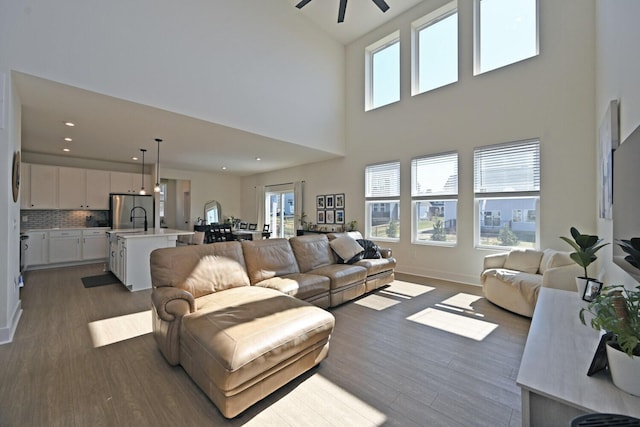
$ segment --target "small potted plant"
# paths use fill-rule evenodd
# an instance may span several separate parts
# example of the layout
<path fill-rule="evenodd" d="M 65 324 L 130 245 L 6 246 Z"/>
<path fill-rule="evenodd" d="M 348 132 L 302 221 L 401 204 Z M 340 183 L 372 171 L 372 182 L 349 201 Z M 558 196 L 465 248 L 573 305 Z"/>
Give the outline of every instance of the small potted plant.
<path fill-rule="evenodd" d="M 576 263 L 584 269 L 584 276 L 575 278 L 578 289 L 579 296 L 582 297 L 588 280 L 595 281 L 595 279 L 589 277 L 587 267 L 597 259 L 596 252 L 610 243 L 601 244 L 602 240 L 598 236 L 594 235 L 581 234 L 575 227 L 571 227 L 570 231 L 572 239 L 563 236 L 559 237 L 574 248 L 575 252 L 570 254 L 570 258 Z"/>
<path fill-rule="evenodd" d="M 358 220 L 353 220 L 348 223 L 348 230 L 346 231 L 356 231 L 358 222 L 356 221 Z"/>
<path fill-rule="evenodd" d="M 640 396 L 640 284 L 633 290 L 620 286 L 608 287 L 600 294 L 586 307 L 580 310 L 579 315 L 581 322 L 586 325 L 585 314 L 591 315 L 590 326 L 597 330 L 604 330 L 612 333 L 613 339 L 608 342 L 606 347 L 607 357 L 613 383 L 619 388 L 636 396 Z"/>

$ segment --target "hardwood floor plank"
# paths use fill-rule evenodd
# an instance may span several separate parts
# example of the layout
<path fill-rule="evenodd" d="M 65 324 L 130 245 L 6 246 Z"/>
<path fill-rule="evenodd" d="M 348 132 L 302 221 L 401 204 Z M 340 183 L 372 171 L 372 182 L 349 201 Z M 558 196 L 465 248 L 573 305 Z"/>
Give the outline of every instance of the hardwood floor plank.
<path fill-rule="evenodd" d="M 151 334 L 114 338 L 115 342 L 97 348 L 89 324 L 109 324 L 109 336 L 138 329 L 134 319 L 144 319 L 144 313 L 150 309 L 150 291 L 129 292 L 121 283 L 84 289 L 80 278 L 103 273 L 104 264 L 89 265 L 27 272 L 21 294 L 23 314 L 13 342 L 0 347 L 0 426 L 176 426 L 368 426 L 520 426 L 520 392 L 515 382 L 530 320 L 498 308 L 484 299 L 480 288 L 437 280 L 398 275 L 398 281 L 388 288 L 376 291 L 374 298 L 351 302 L 330 310 L 336 318 L 336 328 L 331 338 L 329 357 L 320 365 L 286 385 L 232 420 L 225 419 L 181 367 L 170 367 L 159 352 Z M 409 320 L 411 316 L 426 309 L 432 309 L 460 316 L 461 324 L 470 319 L 498 324 L 482 342 Z"/>

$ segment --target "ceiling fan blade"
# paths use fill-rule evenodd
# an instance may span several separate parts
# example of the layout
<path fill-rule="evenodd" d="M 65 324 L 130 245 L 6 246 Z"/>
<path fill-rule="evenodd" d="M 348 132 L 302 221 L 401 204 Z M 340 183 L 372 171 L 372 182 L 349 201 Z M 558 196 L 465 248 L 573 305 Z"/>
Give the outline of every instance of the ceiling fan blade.
<path fill-rule="evenodd" d="M 340 0 L 339 12 L 338 17 L 338 21 L 336 22 L 340 23 L 344 22 L 345 15 L 346 11 L 347 0 Z"/>
<path fill-rule="evenodd" d="M 389 8 L 388 4 L 384 1 L 386 0 L 372 0 L 380 9 L 382 12 L 386 12 Z"/>
<path fill-rule="evenodd" d="M 299 9 L 300 9 L 310 2 L 312 0 L 302 0 L 295 6 Z"/>

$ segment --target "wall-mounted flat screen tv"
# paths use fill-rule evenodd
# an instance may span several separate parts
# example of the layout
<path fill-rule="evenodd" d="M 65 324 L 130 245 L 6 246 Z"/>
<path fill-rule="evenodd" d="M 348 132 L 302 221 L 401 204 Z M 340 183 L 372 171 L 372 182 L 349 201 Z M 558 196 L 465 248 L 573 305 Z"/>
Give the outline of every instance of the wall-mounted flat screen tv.
<path fill-rule="evenodd" d="M 640 125 L 626 139 L 613 154 L 613 237 L 614 241 L 613 248 L 613 262 L 619 266 L 640 283 L 640 270 L 634 267 L 623 258 L 627 255 L 615 242 L 622 239 L 628 240 L 634 237 L 640 237 Z"/>

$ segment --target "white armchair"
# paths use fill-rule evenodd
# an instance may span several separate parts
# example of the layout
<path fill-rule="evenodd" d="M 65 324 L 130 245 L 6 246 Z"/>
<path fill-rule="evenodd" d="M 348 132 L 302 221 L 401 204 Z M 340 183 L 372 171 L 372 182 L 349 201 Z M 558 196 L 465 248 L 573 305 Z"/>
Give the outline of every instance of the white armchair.
<path fill-rule="evenodd" d="M 515 313 L 528 317 L 532 317 L 540 287 L 547 287 L 572 291 L 577 291 L 575 278 L 582 273 L 582 269 L 569 257 L 569 253 L 546 249 L 544 251 L 524 250 L 516 250 L 506 253 L 488 255 L 484 259 L 481 281 L 485 297 L 493 303 Z"/>

